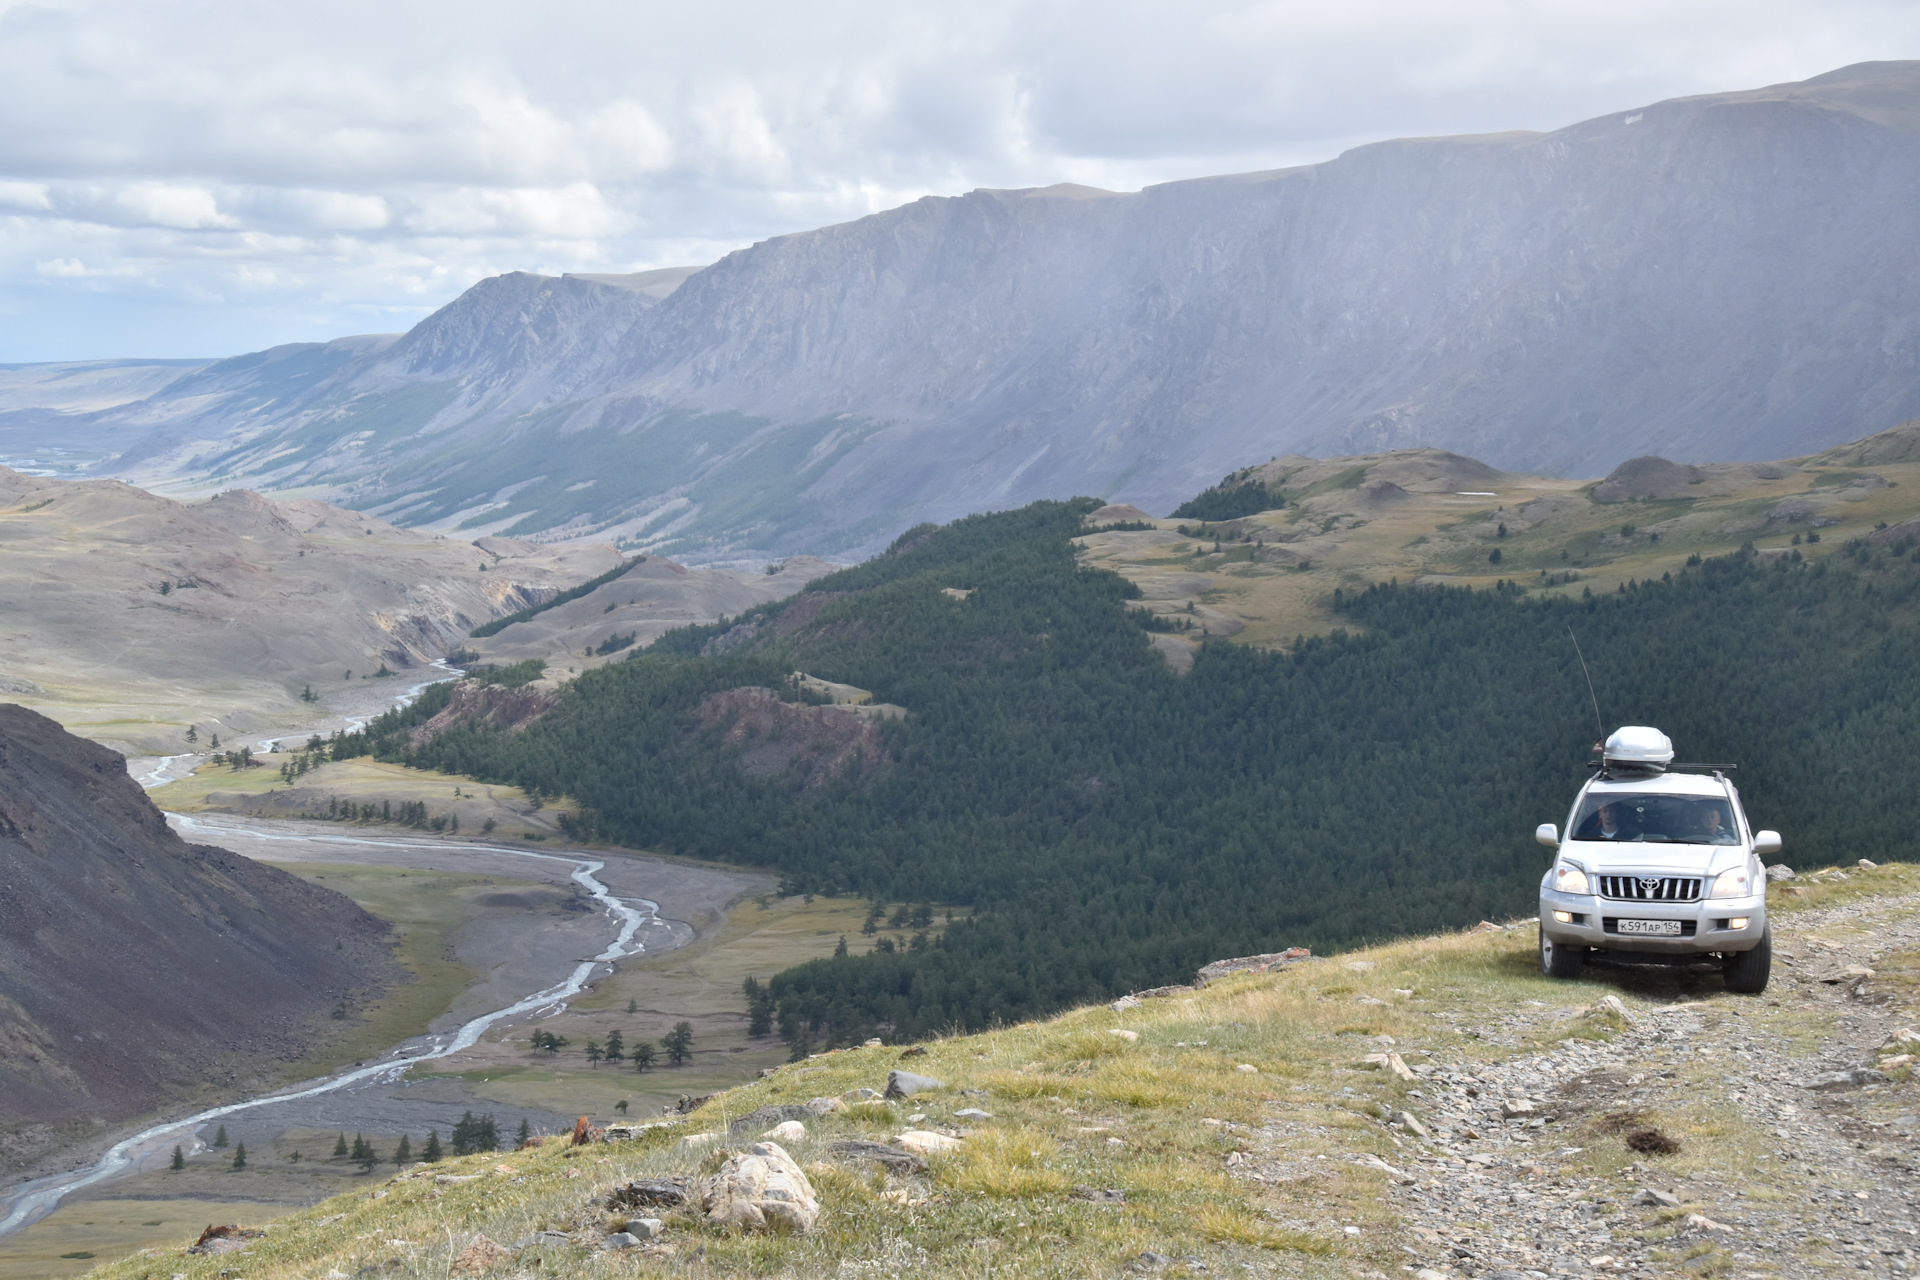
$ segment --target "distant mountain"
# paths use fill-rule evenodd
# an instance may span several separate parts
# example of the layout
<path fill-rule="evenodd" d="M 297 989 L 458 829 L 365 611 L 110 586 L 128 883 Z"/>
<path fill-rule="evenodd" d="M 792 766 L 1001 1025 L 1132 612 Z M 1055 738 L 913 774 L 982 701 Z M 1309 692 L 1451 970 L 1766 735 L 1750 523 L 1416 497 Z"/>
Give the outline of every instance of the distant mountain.
<path fill-rule="evenodd" d="M 282 348 L 209 366 L 145 401 L 94 415 L 99 432 L 148 432 L 112 469 L 133 479 L 184 473 L 269 487 L 328 486 L 335 499 L 402 521 L 523 534 L 596 534 L 699 559 L 870 552 L 909 523 L 1085 492 L 1163 512 L 1249 457 L 1443 446 L 1510 470 L 1596 475 L 1637 454 L 1706 461 L 1801 455 L 1920 415 L 1920 62 L 1860 64 L 1796 84 L 1662 102 L 1556 131 L 1384 142 L 1303 168 L 1167 184 L 1125 195 L 1072 186 L 930 198 L 852 223 L 766 241 L 678 279 L 509 275 L 485 281 L 405 335 Z"/>
<path fill-rule="evenodd" d="M 183 504 L 112 480 L 66 481 L 25 476 L 0 466 L 0 624 L 8 641 L 0 657 L 0 692 L 130 754 L 180 752 L 188 724 L 202 737 L 255 733 L 313 723 L 314 708 L 298 699 L 306 691 L 384 702 L 367 679 L 378 671 L 417 668 L 461 646 L 474 626 L 515 613 L 621 564 L 620 554 L 604 542 L 544 547 L 513 539 L 463 540 L 405 529 L 311 499 L 270 501 L 243 489 Z"/>
<path fill-rule="evenodd" d="M 0 705 L 0 919 L 0 1098 L 0 1171 L 11 1171 L 93 1129 L 240 1083 L 303 1058 L 317 1046 L 338 1002 L 365 1000 L 404 974 L 389 955 L 387 926 L 341 895 L 225 850 L 184 844 L 129 775 L 123 758 L 18 705 Z"/>

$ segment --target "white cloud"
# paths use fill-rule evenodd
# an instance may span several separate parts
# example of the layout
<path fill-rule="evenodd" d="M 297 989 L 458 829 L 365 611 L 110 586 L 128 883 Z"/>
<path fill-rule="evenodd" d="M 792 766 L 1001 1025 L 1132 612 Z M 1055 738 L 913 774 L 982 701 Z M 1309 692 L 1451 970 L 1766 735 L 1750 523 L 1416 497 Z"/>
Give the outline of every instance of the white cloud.
<path fill-rule="evenodd" d="M 0 361 L 113 354 L 211 354 L 369 325 L 392 329 L 497 270 L 622 270 L 705 259 L 764 237 L 860 215 L 928 194 L 1069 180 L 1114 187 L 1323 159 L 1359 142 L 1398 135 L 1551 127 L 1667 97 L 1802 78 L 1856 60 L 1920 56 L 1920 8 L 1905 0 L 1460 0 L 978 0 L 967 6 L 882 0 L 713 0 L 701 5 L 574 0 L 539 7 L 510 0 L 339 0 L 326 6 L 262 5 L 253 0 L 0 0 L 0 313 L 42 320 L 6 326 Z"/>

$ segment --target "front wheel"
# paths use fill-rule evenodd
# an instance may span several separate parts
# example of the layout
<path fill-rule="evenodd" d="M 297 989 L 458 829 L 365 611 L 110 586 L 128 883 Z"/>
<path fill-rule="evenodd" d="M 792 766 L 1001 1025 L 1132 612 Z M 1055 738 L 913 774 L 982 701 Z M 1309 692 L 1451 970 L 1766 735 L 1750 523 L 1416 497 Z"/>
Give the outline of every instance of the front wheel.
<path fill-rule="evenodd" d="M 1582 971 L 1587 948 L 1558 943 L 1549 937 L 1541 926 L 1539 933 L 1540 968 L 1543 975 L 1563 979 L 1577 978 Z"/>
<path fill-rule="evenodd" d="M 1723 971 L 1727 990 L 1741 994 L 1761 994 L 1769 982 L 1771 950 L 1769 926 L 1755 947 L 1745 952 L 1736 953 L 1725 962 Z"/>

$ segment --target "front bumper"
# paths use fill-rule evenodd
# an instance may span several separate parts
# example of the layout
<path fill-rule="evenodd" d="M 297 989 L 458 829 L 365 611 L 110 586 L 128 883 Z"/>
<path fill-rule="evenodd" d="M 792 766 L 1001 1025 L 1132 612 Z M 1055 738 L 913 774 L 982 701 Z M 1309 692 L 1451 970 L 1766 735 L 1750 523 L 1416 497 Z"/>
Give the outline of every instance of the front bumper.
<path fill-rule="evenodd" d="M 1543 889 L 1540 899 L 1540 925 L 1547 937 L 1557 944 L 1588 947 L 1614 952 L 1678 955 L 1741 952 L 1759 944 L 1767 925 L 1764 897 L 1708 899 L 1687 903 L 1618 901 L 1591 895 L 1570 895 Z M 1624 920 L 1677 921 L 1683 930 L 1681 936 L 1622 933 L 1618 923 Z M 1732 928 L 1732 921 L 1743 917 L 1747 922 L 1744 928 Z M 1568 922 L 1556 918 L 1556 911 L 1572 918 Z"/>

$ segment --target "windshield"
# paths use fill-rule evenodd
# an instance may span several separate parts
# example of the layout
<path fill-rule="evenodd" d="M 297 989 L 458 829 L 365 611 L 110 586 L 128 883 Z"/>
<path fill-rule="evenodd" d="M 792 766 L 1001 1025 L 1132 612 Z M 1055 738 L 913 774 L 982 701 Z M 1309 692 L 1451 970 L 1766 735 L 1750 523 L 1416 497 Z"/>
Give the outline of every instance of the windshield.
<path fill-rule="evenodd" d="M 1741 841 L 1727 798 L 1651 794 L 1607 793 L 1585 797 L 1573 827 L 1572 839 L 1584 841 L 1634 841 L 1732 845 Z"/>

